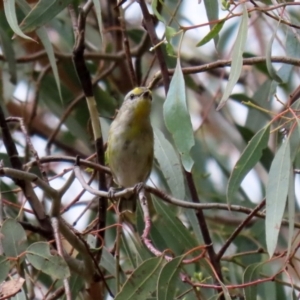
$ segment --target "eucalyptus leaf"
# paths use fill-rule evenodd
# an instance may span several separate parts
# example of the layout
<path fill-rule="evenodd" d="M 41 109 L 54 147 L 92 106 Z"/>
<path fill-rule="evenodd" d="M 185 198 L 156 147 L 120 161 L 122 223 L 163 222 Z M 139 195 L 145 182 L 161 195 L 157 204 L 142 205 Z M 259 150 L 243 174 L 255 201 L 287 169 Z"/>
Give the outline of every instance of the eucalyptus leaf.
<path fill-rule="evenodd" d="M 282 79 L 279 77 L 272 64 L 271 58 L 272 54 L 272 47 L 274 39 L 276 35 L 281 21 L 280 20 L 274 30 L 270 40 L 266 48 L 266 63 L 269 74 L 273 80 L 278 81 L 276 82 L 282 83 Z"/>
<path fill-rule="evenodd" d="M 8 258 L 2 255 L 0 255 L 0 283 L 2 283 L 7 277 L 9 273 L 10 267 L 10 262 Z"/>
<path fill-rule="evenodd" d="M 160 300 L 164 300 L 175 299 L 176 288 L 176 284 L 179 279 L 180 266 L 184 257 L 180 256 L 179 256 L 166 263 L 166 264 L 162 269 L 159 275 L 158 281 L 157 284 L 157 299 Z"/>
<path fill-rule="evenodd" d="M 9 0 L 7 1 L 3 1 L 4 10 L 6 18 L 10 26 L 16 35 L 17 35 L 25 39 L 31 40 L 34 41 L 33 39 L 23 33 L 23 32 L 19 26 L 16 14 L 15 4 L 15 0 Z"/>
<path fill-rule="evenodd" d="M 31 32 L 41 27 L 46 24 L 50 21 L 59 13 L 70 4 L 73 0 L 41 0 L 37 2 L 37 3 L 31 10 L 29 13 L 22 22 L 20 26 L 22 31 L 25 32 Z"/>
<path fill-rule="evenodd" d="M 270 125 L 267 125 L 255 134 L 246 147 L 237 162 L 230 176 L 227 187 L 227 201 L 229 202 L 233 198 L 235 194 L 239 189 L 242 182 L 246 175 L 255 165 L 260 159 L 262 157 L 263 151 L 268 145 L 269 135 L 270 129 Z"/>
<path fill-rule="evenodd" d="M 115 300 L 120 300 L 127 299 L 136 300 L 147 299 L 156 289 L 156 283 L 158 279 L 158 276 L 162 268 L 166 263 L 164 257 L 154 257 L 156 258 L 151 258 L 145 261 L 135 270 L 133 272 L 129 277 L 122 288 L 122 290 L 116 295 Z"/>
<path fill-rule="evenodd" d="M 155 156 L 160 166 L 160 168 L 167 182 L 171 192 L 173 196 L 179 199 L 183 199 L 185 195 L 185 188 L 183 174 L 180 161 L 173 147 L 158 128 L 153 127 L 155 140 L 154 145 Z"/>
<path fill-rule="evenodd" d="M 181 157 L 182 163 L 186 171 L 190 172 L 192 168 L 194 163 L 191 157 L 190 152 L 195 143 L 191 121 L 187 106 L 186 100 L 185 85 L 184 79 L 180 64 L 180 60 L 177 58 L 177 63 L 175 71 L 171 81 L 167 97 L 164 103 L 163 108 L 164 118 L 166 126 L 169 131 L 172 135 L 177 149 Z"/>
<path fill-rule="evenodd" d="M 266 217 L 265 221 L 266 231 L 266 239 L 268 252 L 270 257 L 272 257 L 276 248 L 279 232 L 283 215 L 285 209 L 289 186 L 291 166 L 290 148 L 290 144 L 287 138 L 281 145 L 275 156 L 270 169 L 268 182 L 266 188 Z"/>
<path fill-rule="evenodd" d="M 48 243 L 42 242 L 37 242 L 30 245 L 26 250 L 26 257 L 31 264 L 37 269 L 55 278 L 60 279 L 64 279 L 70 277 L 70 271 L 68 266 L 62 257 L 58 255 L 52 255 L 50 252 L 50 248 Z"/>
<path fill-rule="evenodd" d="M 243 4 L 243 12 L 241 24 L 240 24 L 236 40 L 234 44 L 232 55 L 232 61 L 230 73 L 228 82 L 222 97 L 218 106 L 217 110 L 221 109 L 226 103 L 232 91 L 240 76 L 242 70 L 243 62 L 243 54 L 247 38 L 248 26 L 248 14 L 247 9 L 245 4 Z"/>
<path fill-rule="evenodd" d="M 3 251 L 6 256 L 13 257 L 17 257 L 24 252 L 27 246 L 27 238 L 25 230 L 23 228 L 16 220 L 12 219 L 8 219 L 3 222 L 0 232 L 1 236 L 0 236 L 2 244 Z"/>

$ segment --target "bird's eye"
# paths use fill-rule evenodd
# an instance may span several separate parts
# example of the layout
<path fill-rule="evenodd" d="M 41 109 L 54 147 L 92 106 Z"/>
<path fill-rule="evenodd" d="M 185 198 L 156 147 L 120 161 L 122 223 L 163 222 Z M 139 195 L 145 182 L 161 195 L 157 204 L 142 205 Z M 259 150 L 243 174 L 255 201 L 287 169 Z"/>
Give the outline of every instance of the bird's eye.
<path fill-rule="evenodd" d="M 130 94 L 130 100 L 132 100 L 136 97 L 135 96 L 134 94 Z"/>

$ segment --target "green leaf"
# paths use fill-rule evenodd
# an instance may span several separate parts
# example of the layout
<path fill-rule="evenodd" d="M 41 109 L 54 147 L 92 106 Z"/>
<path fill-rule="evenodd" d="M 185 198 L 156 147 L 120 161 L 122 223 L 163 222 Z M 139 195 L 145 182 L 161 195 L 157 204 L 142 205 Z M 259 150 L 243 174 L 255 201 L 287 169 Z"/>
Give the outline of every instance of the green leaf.
<path fill-rule="evenodd" d="M 115 260 L 113 256 L 106 248 L 107 247 L 103 247 L 102 250 L 101 262 L 100 265 L 105 269 L 112 275 L 115 277 L 116 277 L 116 275 Z"/>
<path fill-rule="evenodd" d="M 184 257 L 180 256 L 173 259 L 164 266 L 161 271 L 159 275 L 157 286 L 157 299 L 160 300 L 164 300 L 175 299 L 175 295 L 177 286 L 177 282 L 179 278 L 180 266 L 182 261 Z"/>
<path fill-rule="evenodd" d="M 1 283 L 6 279 L 10 269 L 10 262 L 7 257 L 6 257 L 2 255 L 0 255 L 0 283 Z"/>
<path fill-rule="evenodd" d="M 232 299 L 228 290 L 226 286 L 219 280 L 218 281 L 222 288 L 223 293 L 225 297 L 225 300 L 232 300 Z"/>
<path fill-rule="evenodd" d="M 154 257 L 156 258 L 151 258 L 145 261 L 130 275 L 128 279 L 125 283 L 121 291 L 116 296 L 115 300 L 120 300 L 127 299 L 136 300 L 147 299 L 156 289 L 156 283 L 160 272 L 162 268 L 166 263 L 164 257 Z"/>
<path fill-rule="evenodd" d="M 99 30 L 101 41 L 102 43 L 103 41 L 103 28 L 102 19 L 101 8 L 100 1 L 98 0 L 93 0 L 94 8 L 95 6 L 95 11 L 98 23 Z"/>
<path fill-rule="evenodd" d="M 165 101 L 163 107 L 164 118 L 166 126 L 169 131 L 172 135 L 176 146 L 181 158 L 183 166 L 188 172 L 190 172 L 194 163 L 190 155 L 190 150 L 195 144 L 193 132 L 192 125 L 186 102 L 185 85 L 184 79 L 180 64 L 180 60 L 177 58 L 177 63 L 175 71 L 171 81 L 169 90 Z"/>
<path fill-rule="evenodd" d="M 37 28 L 36 32 L 42 43 L 45 49 L 51 66 L 58 91 L 59 93 L 60 99 L 62 99 L 61 91 L 60 82 L 56 60 L 53 47 L 49 39 L 46 29 L 43 27 L 38 29 Z"/>
<path fill-rule="evenodd" d="M 31 264 L 38 270 L 42 271 L 42 272 L 51 276 L 58 279 L 64 279 L 70 277 L 70 271 L 67 264 L 61 256 L 57 255 L 51 255 L 50 250 L 48 243 L 42 242 L 32 243 L 27 249 L 26 252 L 26 257 Z"/>
<path fill-rule="evenodd" d="M 175 36 L 175 35 L 177 32 L 173 27 L 167 26 L 166 27 L 165 32 L 166 40 L 170 43 L 172 37 Z"/>
<path fill-rule="evenodd" d="M 6 0 L 8 1 L 3 1 L 5 15 L 8 22 L 11 28 L 14 32 L 14 33 L 23 38 L 26 39 L 34 41 L 33 39 L 23 33 L 18 24 L 15 7 L 15 0 Z"/>
<path fill-rule="evenodd" d="M 69 4 L 73 1 L 71 0 L 39 0 L 39 2 L 33 7 L 29 13 L 25 18 L 20 25 L 21 29 L 25 32 L 31 32 L 41 27 L 49 22 Z"/>
<path fill-rule="evenodd" d="M 167 182 L 171 192 L 173 196 L 179 199 L 183 199 L 185 195 L 185 188 L 183 175 L 181 166 L 180 161 L 173 147 L 158 128 L 153 127 L 155 140 L 154 147 L 155 156 L 160 166 L 160 168 Z"/>
<path fill-rule="evenodd" d="M 253 96 L 254 103 L 259 103 L 260 107 L 261 107 L 267 110 L 271 110 L 271 103 L 270 99 L 277 87 L 273 85 L 274 81 L 268 79 L 258 88 Z M 258 110 L 254 108 L 249 108 L 249 110 L 245 126 L 246 127 L 250 129 L 254 132 L 257 132 L 261 128 L 270 120 L 270 116 L 265 113 Z"/>
<path fill-rule="evenodd" d="M 288 27 L 287 28 L 287 34 L 285 46 L 286 52 L 287 57 L 298 58 L 300 57 L 300 44 L 297 35 L 292 28 Z M 280 78 L 282 79 L 283 83 L 289 83 L 294 67 L 293 65 L 283 64 L 280 68 L 277 73 Z M 293 21 L 297 22 L 296 20 Z"/>
<path fill-rule="evenodd" d="M 223 27 L 223 26 L 225 22 L 226 21 L 222 21 L 222 22 L 216 24 L 206 36 L 196 44 L 196 47 L 199 47 L 207 43 L 211 40 L 215 38 L 219 33 Z"/>
<path fill-rule="evenodd" d="M 291 165 L 290 150 L 290 145 L 289 140 L 285 140 L 280 147 L 275 156 L 270 169 L 268 182 L 266 188 L 266 218 L 265 220 L 267 249 L 270 257 L 272 257 L 274 253 L 277 243 L 279 232 L 284 211 L 286 204 L 289 186 Z"/>
<path fill-rule="evenodd" d="M 246 175 L 255 165 L 260 159 L 262 157 L 263 151 L 267 146 L 269 137 L 270 125 L 267 125 L 255 134 L 253 138 L 250 141 L 247 146 L 244 150 L 236 164 L 230 176 L 227 187 L 227 200 L 229 203 L 231 198 L 232 199 L 237 191 L 238 191 L 242 182 Z"/>
<path fill-rule="evenodd" d="M 204 0 L 204 4 L 206 12 L 207 17 L 210 22 L 218 20 L 219 16 L 219 5 L 218 0 Z M 217 34 L 214 38 L 215 45 L 217 45 L 219 38 Z M 210 27 L 211 31 L 213 29 L 214 25 L 211 24 Z"/>
<path fill-rule="evenodd" d="M 295 205 L 296 201 L 295 196 L 295 182 L 294 173 L 292 169 L 292 167 L 290 171 L 290 176 L 288 192 L 288 218 L 289 222 L 288 239 L 288 247 L 287 256 L 288 258 L 291 252 L 293 237 L 294 233 L 295 215 L 296 208 Z"/>
<path fill-rule="evenodd" d="M 157 19 L 163 23 L 164 23 L 164 20 L 160 13 L 159 13 L 157 9 L 158 1 L 160 0 L 153 0 L 151 6 L 154 14 L 157 18 Z"/>
<path fill-rule="evenodd" d="M 58 90 L 60 98 L 62 100 L 60 83 L 57 65 L 53 47 L 48 37 L 47 32 L 44 27 L 37 29 L 36 32 L 44 47 L 48 57 L 53 73 Z M 30 6 L 23 0 L 17 0 L 20 7 L 24 14 L 27 14 L 30 10 Z"/>
<path fill-rule="evenodd" d="M 180 255 L 184 252 L 188 251 L 193 248 L 198 246 L 198 244 L 194 237 L 186 226 L 184 226 L 181 220 L 177 218 L 176 212 L 167 205 L 162 202 L 155 197 L 152 197 L 154 206 L 156 211 L 157 211 L 158 217 L 153 223 L 153 229 L 157 227 L 157 230 L 160 234 L 167 247 L 171 249 L 176 255 Z M 161 244 L 158 239 L 156 240 L 154 236 L 152 239 L 154 244 L 159 248 Z M 193 252 L 193 256 L 199 255 L 199 252 Z M 164 228 L 163 232 L 162 233 L 161 228 Z M 177 242 L 180 241 L 180 243 Z"/>
<path fill-rule="evenodd" d="M 274 80 L 280 83 L 282 83 L 282 79 L 279 77 L 272 64 L 271 58 L 272 54 L 272 45 L 277 32 L 281 21 L 279 19 L 279 21 L 276 27 L 266 48 L 266 64 L 270 77 Z"/>
<path fill-rule="evenodd" d="M 13 257 L 17 257 L 26 250 L 27 244 L 27 238 L 26 233 L 22 226 L 16 221 L 13 219 L 8 219 L 6 220 L 5 220 L 2 226 L 0 231 L 1 235 L 2 245 L 3 251 L 6 256 Z"/>
<path fill-rule="evenodd" d="M 166 39 L 168 43 L 166 45 L 166 50 L 169 56 L 174 56 L 175 52 L 173 47 L 171 43 L 171 38 L 176 34 L 176 30 L 174 28 L 167 26 L 166 25 L 165 33 Z"/>
<path fill-rule="evenodd" d="M 217 108 L 217 110 L 221 109 L 227 101 L 232 91 L 240 76 L 242 70 L 243 62 L 243 53 L 245 46 L 247 38 L 248 24 L 248 15 L 247 8 L 245 4 L 243 4 L 243 11 L 242 20 L 238 32 L 236 40 L 234 44 L 232 55 L 232 61 L 230 73 L 228 83 L 226 87 L 223 95 Z"/>
<path fill-rule="evenodd" d="M 6 60 L 8 64 L 8 68 L 10 76 L 10 81 L 14 84 L 16 84 L 17 78 L 17 69 L 16 64 L 15 53 L 11 39 L 4 27 L 7 22 L 6 23 L 3 13 L 2 15 L 1 13 L 2 17 L 0 15 L 0 34 L 1 48 L 3 52 L 5 59 Z"/>
<path fill-rule="evenodd" d="M 248 266 L 245 271 L 243 275 L 243 283 L 245 284 L 249 282 L 253 281 L 259 278 L 259 274 L 261 265 L 260 263 L 258 264 L 253 264 Z M 256 300 L 257 298 L 257 285 L 253 285 L 249 287 L 245 287 L 243 290 L 245 299 L 248 300 Z"/>

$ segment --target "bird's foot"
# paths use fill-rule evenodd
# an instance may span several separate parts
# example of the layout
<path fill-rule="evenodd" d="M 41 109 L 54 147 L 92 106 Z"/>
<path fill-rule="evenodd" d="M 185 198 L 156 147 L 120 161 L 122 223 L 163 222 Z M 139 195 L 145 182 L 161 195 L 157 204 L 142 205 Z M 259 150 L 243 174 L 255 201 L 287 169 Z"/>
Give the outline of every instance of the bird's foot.
<path fill-rule="evenodd" d="M 116 200 L 115 193 L 122 190 L 122 188 L 120 188 L 110 187 L 108 191 L 108 198 L 112 200 Z"/>
<path fill-rule="evenodd" d="M 143 189 L 145 185 L 144 182 L 139 182 L 141 183 L 137 183 L 134 187 L 134 190 L 133 190 L 135 194 L 137 194 Z"/>

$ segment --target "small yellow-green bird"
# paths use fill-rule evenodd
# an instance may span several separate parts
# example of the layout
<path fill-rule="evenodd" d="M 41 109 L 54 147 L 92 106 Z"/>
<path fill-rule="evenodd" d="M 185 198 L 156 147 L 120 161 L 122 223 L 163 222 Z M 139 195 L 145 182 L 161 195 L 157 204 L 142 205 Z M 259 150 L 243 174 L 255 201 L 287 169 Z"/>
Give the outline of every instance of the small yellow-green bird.
<path fill-rule="evenodd" d="M 150 90 L 145 87 L 136 87 L 126 95 L 123 103 L 115 119 L 110 126 L 108 137 L 108 143 L 106 157 L 115 182 L 122 187 L 132 187 L 140 183 L 145 183 L 149 176 L 152 168 L 154 147 L 154 142 L 153 131 L 150 120 L 150 116 L 152 100 L 152 94 Z M 120 199 L 120 211 L 126 210 L 135 211 L 136 203 L 136 197 L 127 199 Z"/>

